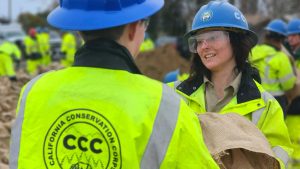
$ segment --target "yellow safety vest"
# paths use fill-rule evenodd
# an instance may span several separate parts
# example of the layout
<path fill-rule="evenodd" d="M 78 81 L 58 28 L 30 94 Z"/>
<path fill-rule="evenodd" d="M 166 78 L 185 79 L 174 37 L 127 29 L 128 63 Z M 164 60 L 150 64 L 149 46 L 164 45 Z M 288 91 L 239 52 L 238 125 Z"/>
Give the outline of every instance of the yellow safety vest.
<path fill-rule="evenodd" d="M 281 51 L 277 51 L 272 47 L 268 45 L 262 44 L 263 45 L 258 45 L 253 48 L 252 51 L 252 55 L 250 58 L 250 60 L 253 64 L 259 71 L 261 79 L 262 79 L 262 86 L 270 93 L 274 96 L 280 96 L 284 95 L 285 91 L 292 89 L 296 81 L 296 77 L 294 73 L 293 74 L 293 69 L 291 64 L 287 55 Z"/>
<path fill-rule="evenodd" d="M 21 52 L 19 48 L 13 43 L 7 41 L 0 45 L 0 76 L 7 76 L 12 77 L 16 75 L 14 65 L 13 59 L 21 60 Z"/>
<path fill-rule="evenodd" d="M 152 40 L 148 38 L 149 39 L 145 39 L 141 45 L 140 47 L 140 51 L 143 52 L 150 51 L 154 49 L 155 47 L 155 46 Z"/>
<path fill-rule="evenodd" d="M 66 67 L 71 66 L 73 64 L 74 60 L 74 56 L 76 52 L 76 40 L 75 36 L 71 33 L 66 33 L 63 35 L 61 47 L 60 51 L 65 53 L 65 58 L 61 60 L 61 64 Z"/>
<path fill-rule="evenodd" d="M 12 130 L 12 139 L 10 153 L 10 169 L 37 168 L 75 168 L 79 167 L 88 168 L 131 169 L 209 169 L 219 168 L 210 155 L 204 143 L 200 126 L 197 118 L 192 110 L 169 87 L 143 76 L 132 74 L 126 71 L 83 67 L 70 67 L 65 69 L 40 75 L 33 79 L 23 88 L 17 110 L 16 123 Z"/>
<path fill-rule="evenodd" d="M 17 45 L 11 42 L 5 41 L 7 42 L 2 43 L 0 46 L 0 52 L 6 53 L 7 54 L 11 56 L 11 57 L 15 57 L 15 59 L 20 60 L 21 58 L 21 52 Z"/>

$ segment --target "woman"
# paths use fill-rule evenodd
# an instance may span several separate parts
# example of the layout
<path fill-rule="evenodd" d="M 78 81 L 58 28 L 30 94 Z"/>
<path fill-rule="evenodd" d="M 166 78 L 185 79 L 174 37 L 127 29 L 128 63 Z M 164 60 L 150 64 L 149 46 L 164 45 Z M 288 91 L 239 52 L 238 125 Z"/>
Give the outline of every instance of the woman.
<path fill-rule="evenodd" d="M 174 84 L 178 93 L 182 95 L 188 103 L 195 111 L 200 113 L 211 112 L 217 112 L 223 114 L 233 112 L 241 115 L 252 121 L 262 132 L 268 140 L 274 152 L 280 161 L 281 168 L 284 168 L 288 160 L 288 156 L 291 152 L 289 135 L 283 117 L 282 109 L 276 100 L 268 93 L 264 90 L 258 82 L 259 78 L 256 71 L 249 65 L 248 58 L 251 48 L 257 44 L 257 36 L 253 32 L 249 30 L 247 22 L 244 16 L 237 8 L 226 2 L 222 1 L 211 1 L 200 9 L 193 20 L 192 30 L 185 35 L 189 43 L 189 48 L 193 55 L 192 66 L 189 78 L 180 84 Z"/>

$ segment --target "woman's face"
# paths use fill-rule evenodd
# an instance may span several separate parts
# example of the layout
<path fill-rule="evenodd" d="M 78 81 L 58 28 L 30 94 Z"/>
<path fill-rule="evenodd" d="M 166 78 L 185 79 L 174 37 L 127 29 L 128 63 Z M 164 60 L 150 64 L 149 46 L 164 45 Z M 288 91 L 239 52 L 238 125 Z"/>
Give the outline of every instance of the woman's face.
<path fill-rule="evenodd" d="M 300 47 L 300 35 L 296 34 L 291 34 L 293 35 L 288 35 L 288 41 L 290 45 L 293 49 L 296 49 Z"/>
<path fill-rule="evenodd" d="M 233 69 L 236 65 L 236 63 L 233 54 L 232 48 L 230 42 L 229 33 L 224 31 L 207 31 L 209 32 L 204 32 L 199 34 L 195 36 L 196 38 L 197 44 L 196 49 L 199 56 L 205 67 L 211 71 L 212 73 L 215 72 L 222 71 L 228 69 Z"/>

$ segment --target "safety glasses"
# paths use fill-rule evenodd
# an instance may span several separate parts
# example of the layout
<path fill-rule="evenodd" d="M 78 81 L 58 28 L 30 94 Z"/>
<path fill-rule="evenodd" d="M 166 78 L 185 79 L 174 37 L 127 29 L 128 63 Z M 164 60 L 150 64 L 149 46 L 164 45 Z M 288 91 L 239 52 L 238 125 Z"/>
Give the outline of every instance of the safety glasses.
<path fill-rule="evenodd" d="M 194 35 L 196 36 L 191 36 L 188 40 L 189 48 L 190 52 L 195 53 L 197 53 L 197 49 L 198 47 L 202 47 L 204 44 L 207 45 L 213 45 L 222 41 L 228 40 L 229 39 L 229 35 L 228 32 L 224 31 L 210 31 L 205 33 Z"/>

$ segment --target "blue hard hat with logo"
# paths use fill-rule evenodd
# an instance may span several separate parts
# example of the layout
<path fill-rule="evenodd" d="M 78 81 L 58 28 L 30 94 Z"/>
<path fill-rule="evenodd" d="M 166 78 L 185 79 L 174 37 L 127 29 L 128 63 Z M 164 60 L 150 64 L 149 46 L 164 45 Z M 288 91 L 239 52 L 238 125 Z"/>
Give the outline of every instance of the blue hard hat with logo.
<path fill-rule="evenodd" d="M 248 24 L 246 19 L 239 9 L 229 3 L 225 1 L 210 1 L 209 3 L 201 7 L 194 18 L 192 25 L 192 29 L 184 36 L 187 38 L 193 35 L 200 30 L 203 30 L 211 28 L 220 28 L 239 32 L 244 33 L 249 37 L 253 46 L 256 44 L 258 39 L 256 34 L 252 31 L 249 29 Z"/>
<path fill-rule="evenodd" d="M 287 28 L 287 35 L 298 34 L 300 34 L 300 19 L 293 19 L 288 23 Z"/>
<path fill-rule="evenodd" d="M 102 29 L 114 27 L 123 25 L 137 21 L 146 18 L 150 16 L 159 10 L 164 5 L 164 0 L 60 0 L 59 6 L 50 13 L 47 18 L 48 22 L 54 27 L 66 30 L 75 30 L 82 31 Z"/>
<path fill-rule="evenodd" d="M 287 25 L 283 20 L 279 19 L 275 19 L 273 20 L 269 23 L 265 29 L 269 31 L 275 32 L 281 35 L 286 36 L 287 30 Z"/>

